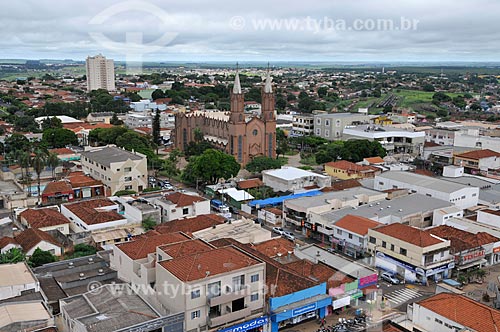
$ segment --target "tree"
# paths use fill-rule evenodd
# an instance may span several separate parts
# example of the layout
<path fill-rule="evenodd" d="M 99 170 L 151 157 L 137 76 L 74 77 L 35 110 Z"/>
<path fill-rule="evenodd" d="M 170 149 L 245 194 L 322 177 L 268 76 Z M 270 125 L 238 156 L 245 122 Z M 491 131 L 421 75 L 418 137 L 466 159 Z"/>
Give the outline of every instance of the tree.
<path fill-rule="evenodd" d="M 58 118 L 55 116 L 51 117 L 48 117 L 42 121 L 41 126 L 42 126 L 42 130 L 60 128 L 62 128 L 62 121 Z"/>
<path fill-rule="evenodd" d="M 179 171 L 177 167 L 175 162 L 170 159 L 168 159 L 164 161 L 162 168 L 162 173 L 168 177 L 169 179 L 170 180 L 172 176 L 178 175 L 179 173 Z"/>
<path fill-rule="evenodd" d="M 78 244 L 74 246 L 73 251 L 74 249 L 73 254 L 68 257 L 69 258 L 74 258 L 88 256 L 93 255 L 97 252 L 96 248 L 90 245 L 86 244 Z"/>
<path fill-rule="evenodd" d="M 40 177 L 42 172 L 45 167 L 46 163 L 46 154 L 42 151 L 38 149 L 33 153 L 31 161 L 31 165 L 37 176 L 37 185 L 38 201 L 40 202 L 41 193 L 40 190 Z"/>
<path fill-rule="evenodd" d="M 29 151 L 31 147 L 31 144 L 29 140 L 23 135 L 16 133 L 15 133 L 5 139 L 5 145 L 4 143 L 5 153 L 7 153 L 21 150 L 22 151 Z"/>
<path fill-rule="evenodd" d="M 160 114 L 159 110 L 156 110 L 155 116 L 154 116 L 152 124 L 152 140 L 155 145 L 159 145 L 160 143 L 160 129 L 161 131 L 160 124 Z"/>
<path fill-rule="evenodd" d="M 435 90 L 434 86 L 431 84 L 424 84 L 423 88 L 422 86 L 423 91 L 430 92 L 434 92 Z"/>
<path fill-rule="evenodd" d="M 56 168 L 60 163 L 60 161 L 57 154 L 49 152 L 47 156 L 47 166 L 51 167 L 53 181 L 54 180 L 56 179 L 56 174 L 55 172 Z"/>
<path fill-rule="evenodd" d="M 25 255 L 21 249 L 17 248 L 11 248 L 10 250 L 2 254 L 0 254 L 0 264 L 12 264 L 25 261 Z"/>
<path fill-rule="evenodd" d="M 123 121 L 119 119 L 116 113 L 113 113 L 113 115 L 111 119 L 110 120 L 110 124 L 118 126 L 118 125 L 122 125 L 123 123 Z"/>
<path fill-rule="evenodd" d="M 195 183 L 198 179 L 210 183 L 216 183 L 221 178 L 227 179 L 236 176 L 240 168 L 240 165 L 233 156 L 224 153 L 218 150 L 212 149 L 208 149 L 199 156 L 192 156 L 182 176 L 184 180 L 193 183 Z"/>
<path fill-rule="evenodd" d="M 327 87 L 320 87 L 319 89 L 318 87 L 317 93 L 320 98 L 324 98 L 327 95 L 328 89 Z"/>
<path fill-rule="evenodd" d="M 30 266 L 35 267 L 37 267 L 45 264 L 54 262 L 56 261 L 56 257 L 48 251 L 41 250 L 40 248 L 36 248 L 32 256 L 30 257 L 28 263 L 29 261 Z"/>
<path fill-rule="evenodd" d="M 463 96 L 460 95 L 455 97 L 452 100 L 453 104 L 457 107 L 461 109 L 464 109 L 466 105 L 466 104 L 465 100 Z"/>
<path fill-rule="evenodd" d="M 51 128 L 44 130 L 42 137 L 42 142 L 46 143 L 48 147 L 55 148 L 61 148 L 70 145 L 78 145 L 78 139 L 75 133 L 69 129 L 59 128 Z"/>
<path fill-rule="evenodd" d="M 254 173 L 260 173 L 264 170 L 281 168 L 280 167 L 282 166 L 282 162 L 278 159 L 276 159 L 264 156 L 259 156 L 254 158 L 246 165 L 246 169 L 251 172 Z"/>
<path fill-rule="evenodd" d="M 156 225 L 156 221 L 151 218 L 151 216 L 149 216 L 142 220 L 142 226 L 146 232 L 147 231 L 153 229 Z"/>
<path fill-rule="evenodd" d="M 165 94 L 163 90 L 159 89 L 157 89 L 153 91 L 151 97 L 154 100 L 162 98 L 165 98 Z"/>
<path fill-rule="evenodd" d="M 452 100 L 450 96 L 449 96 L 443 92 L 439 91 L 439 92 L 434 93 L 433 98 L 432 96 L 433 103 L 438 104 L 444 102 L 449 102 Z"/>
<path fill-rule="evenodd" d="M 133 190 L 121 190 L 116 192 L 115 191 L 114 196 L 120 196 L 133 195 L 137 194 L 137 192 Z"/>

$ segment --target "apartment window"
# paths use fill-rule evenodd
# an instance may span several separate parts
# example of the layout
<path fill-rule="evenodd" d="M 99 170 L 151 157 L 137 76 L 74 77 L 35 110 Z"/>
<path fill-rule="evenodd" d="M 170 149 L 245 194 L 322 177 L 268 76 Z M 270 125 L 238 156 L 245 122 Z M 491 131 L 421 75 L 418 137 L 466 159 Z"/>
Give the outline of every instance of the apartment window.
<path fill-rule="evenodd" d="M 386 241 L 382 241 L 382 247 L 385 248 L 386 248 L 387 244 Z"/>
<path fill-rule="evenodd" d="M 352 239 L 354 237 L 352 236 L 354 235 L 350 234 L 348 235 L 349 239 Z"/>
<path fill-rule="evenodd" d="M 370 236 L 369 238 L 369 242 L 373 244 L 377 243 L 376 242 L 376 239 L 374 237 Z"/>
<path fill-rule="evenodd" d="M 363 242 L 363 238 L 359 237 L 361 238 L 358 238 L 360 244 L 364 243 Z"/>
<path fill-rule="evenodd" d="M 392 243 L 391 245 L 391 249 L 389 250 L 394 251 L 395 249 L 395 247 Z"/>
<path fill-rule="evenodd" d="M 132 190 L 132 185 L 126 185 L 125 188 L 125 190 Z"/>
<path fill-rule="evenodd" d="M 337 233 L 338 235 L 342 235 L 342 230 L 341 229 L 337 229 Z"/>
<path fill-rule="evenodd" d="M 237 291 L 241 290 L 244 286 L 245 280 L 245 276 L 243 275 L 239 275 L 241 276 L 233 277 L 232 279 L 233 291 Z"/>
<path fill-rule="evenodd" d="M 321 119 L 319 118 L 317 118 L 317 124 L 320 125 L 321 125 Z"/>
<path fill-rule="evenodd" d="M 128 173 L 126 172 L 131 172 L 132 168 L 130 167 L 126 167 L 124 168 L 124 172 Z"/>
<path fill-rule="evenodd" d="M 189 208 L 183 208 L 183 215 L 185 215 L 189 213 Z"/>
<path fill-rule="evenodd" d="M 316 135 L 319 136 L 321 135 L 321 129 L 317 128 L 316 131 Z"/>
<path fill-rule="evenodd" d="M 461 199 L 465 199 L 467 197 L 465 196 L 461 196 Z"/>
<path fill-rule="evenodd" d="M 441 319 L 435 318 L 435 322 L 439 324 L 443 324 L 443 321 L 439 320 Z"/>
<path fill-rule="evenodd" d="M 132 177 L 128 176 L 129 177 L 125 177 L 124 180 L 125 182 L 129 182 L 132 181 Z"/>
<path fill-rule="evenodd" d="M 251 302 L 257 301 L 259 299 L 259 295 L 258 293 L 254 293 L 252 294 L 251 295 Z"/>
<path fill-rule="evenodd" d="M 325 130 L 325 136 L 328 137 L 329 137 L 329 130 Z"/>
<path fill-rule="evenodd" d="M 197 318 L 200 318 L 201 314 L 200 310 L 196 310 L 196 311 L 191 312 L 191 319 L 193 320 Z"/>
<path fill-rule="evenodd" d="M 379 181 L 379 185 L 384 185 L 384 182 Z"/>
<path fill-rule="evenodd" d="M 340 127 L 341 125 L 341 121 L 340 120 L 336 120 L 336 127 Z"/>
<path fill-rule="evenodd" d="M 400 249 L 400 254 L 406 256 L 407 254 L 407 249 L 401 248 Z"/>
<path fill-rule="evenodd" d="M 253 283 L 259 281 L 259 274 L 253 274 L 255 275 L 251 275 L 251 282 Z"/>
<path fill-rule="evenodd" d="M 330 120 L 326 119 L 328 120 L 325 120 L 325 124 L 326 126 L 330 126 Z"/>
<path fill-rule="evenodd" d="M 474 193 L 473 192 L 472 197 L 476 197 L 477 195 L 478 194 Z"/>
<path fill-rule="evenodd" d="M 195 299 L 200 297 L 200 290 L 198 289 L 199 290 L 195 290 L 191 292 L 191 299 Z"/>
<path fill-rule="evenodd" d="M 220 281 L 212 283 L 211 283 L 207 285 L 207 296 L 208 298 L 212 298 L 220 296 L 221 292 L 221 285 Z"/>

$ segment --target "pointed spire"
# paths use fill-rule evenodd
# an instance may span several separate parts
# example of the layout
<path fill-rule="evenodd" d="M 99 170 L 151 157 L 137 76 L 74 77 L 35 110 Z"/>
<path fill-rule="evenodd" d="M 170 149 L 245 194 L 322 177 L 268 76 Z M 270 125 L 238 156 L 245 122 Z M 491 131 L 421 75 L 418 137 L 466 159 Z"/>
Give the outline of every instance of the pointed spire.
<path fill-rule="evenodd" d="M 272 93 L 272 87 L 271 83 L 272 81 L 272 77 L 270 75 L 269 62 L 268 64 L 267 73 L 266 78 L 264 90 L 265 93 Z"/>
<path fill-rule="evenodd" d="M 240 81 L 239 77 L 238 62 L 236 65 L 236 71 L 234 83 L 233 90 L 233 94 L 240 94 L 242 93 Z"/>

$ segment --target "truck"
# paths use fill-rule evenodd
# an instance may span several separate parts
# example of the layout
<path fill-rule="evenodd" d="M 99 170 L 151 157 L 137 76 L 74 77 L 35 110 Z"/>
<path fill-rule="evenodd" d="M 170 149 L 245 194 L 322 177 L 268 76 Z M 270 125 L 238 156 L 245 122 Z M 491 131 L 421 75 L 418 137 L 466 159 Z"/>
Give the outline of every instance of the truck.
<path fill-rule="evenodd" d="M 216 199 L 212 199 L 211 202 L 211 207 L 216 211 L 226 218 L 230 218 L 231 216 L 230 208 L 221 201 Z"/>

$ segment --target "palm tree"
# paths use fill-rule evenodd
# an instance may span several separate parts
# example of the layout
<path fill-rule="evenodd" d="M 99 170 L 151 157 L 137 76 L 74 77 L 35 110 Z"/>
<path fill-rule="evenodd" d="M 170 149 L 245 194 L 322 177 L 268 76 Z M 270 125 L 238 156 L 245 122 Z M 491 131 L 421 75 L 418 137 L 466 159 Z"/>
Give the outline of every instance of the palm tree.
<path fill-rule="evenodd" d="M 31 163 L 32 166 L 37 175 L 37 185 L 38 199 L 38 203 L 40 203 L 40 178 L 41 174 L 45 167 L 47 158 L 47 154 L 45 153 L 41 150 L 36 150 L 32 156 Z"/>
<path fill-rule="evenodd" d="M 56 179 L 56 167 L 59 165 L 60 161 L 57 155 L 57 154 L 49 152 L 47 156 L 47 160 L 46 161 L 47 165 L 51 168 L 53 181 L 54 180 Z"/>
<path fill-rule="evenodd" d="M 19 155 L 18 160 L 19 164 L 21 167 L 21 176 L 23 180 L 22 182 L 24 187 L 25 182 L 29 186 L 30 186 L 30 182 L 31 176 L 29 171 L 30 165 L 30 154 L 24 151 L 22 151 Z M 24 174 L 23 172 L 24 169 Z"/>

